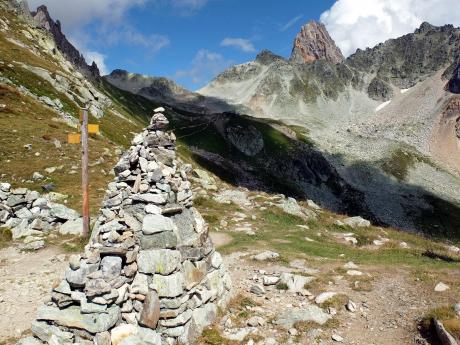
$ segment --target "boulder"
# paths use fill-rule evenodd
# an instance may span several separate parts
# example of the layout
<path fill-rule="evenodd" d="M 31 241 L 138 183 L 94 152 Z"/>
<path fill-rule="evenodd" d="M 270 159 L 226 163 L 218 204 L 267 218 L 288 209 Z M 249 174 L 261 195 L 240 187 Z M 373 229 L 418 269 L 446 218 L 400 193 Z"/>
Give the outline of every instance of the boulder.
<path fill-rule="evenodd" d="M 81 236 L 83 233 L 83 218 L 76 218 L 78 219 L 69 220 L 65 222 L 65 223 L 58 227 L 58 232 L 63 235 L 70 235 Z"/>
<path fill-rule="evenodd" d="M 297 322 L 314 322 L 320 325 L 324 325 L 331 317 L 322 309 L 314 305 L 309 305 L 302 308 L 290 308 L 279 314 L 274 323 L 288 329 L 292 328 Z"/>
<path fill-rule="evenodd" d="M 57 204 L 53 203 L 50 206 L 50 215 L 53 217 L 64 220 L 74 220 L 78 218 L 79 216 L 78 212 L 65 206 L 61 204 Z"/>
<path fill-rule="evenodd" d="M 370 221 L 367 220 L 359 216 L 354 216 L 356 217 L 351 217 L 347 218 L 342 221 L 344 224 L 353 228 L 365 227 L 369 227 L 371 225 Z"/>

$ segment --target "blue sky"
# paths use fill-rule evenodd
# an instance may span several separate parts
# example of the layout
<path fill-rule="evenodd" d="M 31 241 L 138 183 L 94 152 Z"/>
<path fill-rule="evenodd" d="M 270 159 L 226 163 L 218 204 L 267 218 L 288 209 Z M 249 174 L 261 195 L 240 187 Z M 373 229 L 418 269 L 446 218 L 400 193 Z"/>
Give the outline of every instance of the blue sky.
<path fill-rule="evenodd" d="M 29 0 L 31 10 L 43 3 L 47 5 L 52 17 L 61 20 L 64 31 L 70 39 L 83 53 L 88 60 L 95 60 L 106 73 L 118 68 L 143 74 L 169 77 L 193 91 L 203 86 L 218 73 L 231 65 L 252 60 L 261 49 L 268 49 L 287 58 L 290 54 L 294 38 L 302 25 L 313 19 L 323 21 L 344 54 L 348 55 L 356 49 L 374 45 L 388 38 L 396 37 L 414 30 L 424 19 L 436 24 L 452 23 L 460 26 L 460 15 L 450 13 L 457 0 L 425 0 L 422 5 L 416 0 L 326 0 L 311 1 L 289 0 L 79 0 Z"/>

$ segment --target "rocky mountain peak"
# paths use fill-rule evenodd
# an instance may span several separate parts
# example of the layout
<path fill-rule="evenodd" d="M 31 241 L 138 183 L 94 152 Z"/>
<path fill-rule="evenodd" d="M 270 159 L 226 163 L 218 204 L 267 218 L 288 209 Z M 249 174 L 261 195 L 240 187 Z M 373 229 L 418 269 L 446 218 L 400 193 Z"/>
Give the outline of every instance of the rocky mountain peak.
<path fill-rule="evenodd" d="M 88 77 L 99 77 L 100 73 L 97 65 L 93 62 L 91 66 L 87 64 L 85 59 L 81 53 L 70 43 L 62 31 L 60 20 L 55 21 L 52 19 L 46 6 L 41 4 L 36 11 L 31 12 L 31 14 L 34 24 L 38 27 L 46 30 L 53 36 L 57 49 L 83 74 Z"/>
<path fill-rule="evenodd" d="M 342 62 L 345 58 L 327 31 L 326 27 L 322 23 L 315 21 L 311 21 L 303 26 L 295 38 L 290 60 L 297 63 L 307 63 L 322 59 L 323 59 L 335 64 Z"/>
<path fill-rule="evenodd" d="M 275 54 L 269 50 L 265 49 L 264 48 L 256 57 L 256 61 L 262 64 L 267 65 L 268 65 L 276 61 L 281 61 L 285 60 L 280 56 Z"/>

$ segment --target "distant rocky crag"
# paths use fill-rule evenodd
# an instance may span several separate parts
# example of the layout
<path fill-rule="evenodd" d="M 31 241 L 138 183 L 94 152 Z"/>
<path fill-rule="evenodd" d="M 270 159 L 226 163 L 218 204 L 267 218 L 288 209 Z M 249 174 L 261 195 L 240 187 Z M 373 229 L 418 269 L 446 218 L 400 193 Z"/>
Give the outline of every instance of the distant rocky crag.
<path fill-rule="evenodd" d="M 318 60 L 323 59 L 333 64 L 341 63 L 344 59 L 344 57 L 329 34 L 323 23 L 315 21 L 311 21 L 303 26 L 295 39 L 290 60 L 297 63 L 306 63 Z"/>
<path fill-rule="evenodd" d="M 168 123 L 160 107 L 146 129 L 134 138 L 130 149 L 124 154 L 115 168 L 116 176 L 115 181 L 109 184 L 106 197 L 89 243 L 81 256 L 73 255 L 64 279 L 53 289 L 51 300 L 37 310 L 37 320 L 31 325 L 34 336 L 22 339 L 18 344 L 95 344 L 99 345 L 122 344 L 192 344 L 203 328 L 214 321 L 219 306 L 225 305 L 230 294 L 231 283 L 220 254 L 216 252 L 209 238 L 207 225 L 193 205 L 191 185 L 186 176 L 191 166 L 180 164 L 175 157 L 175 135 L 163 132 Z"/>
<path fill-rule="evenodd" d="M 90 66 L 86 61 L 84 57 L 74 45 L 72 45 L 62 31 L 61 24 L 59 20 L 54 21 L 51 17 L 46 6 L 44 5 L 38 7 L 36 11 L 30 11 L 29 6 L 26 0 L 8 0 L 7 2 L 12 9 L 16 11 L 16 13 L 24 18 L 28 22 L 35 27 L 40 28 L 48 32 L 53 38 L 56 44 L 56 47 L 73 66 L 86 77 L 92 79 L 100 77 L 100 72 L 96 63 L 94 61 Z"/>

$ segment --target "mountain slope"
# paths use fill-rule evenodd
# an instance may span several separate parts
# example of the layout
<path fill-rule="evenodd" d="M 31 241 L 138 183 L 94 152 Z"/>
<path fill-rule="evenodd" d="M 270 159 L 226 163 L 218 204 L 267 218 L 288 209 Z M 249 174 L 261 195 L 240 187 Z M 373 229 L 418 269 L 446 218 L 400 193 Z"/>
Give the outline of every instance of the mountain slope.
<path fill-rule="evenodd" d="M 93 79 L 87 79 L 79 70 L 79 66 L 72 65 L 59 49 L 52 33 L 41 27 L 37 27 L 33 20 L 22 11 L 29 9 L 23 2 L 1 0 L 0 5 L 0 126 L 1 139 L 0 152 L 1 180 L 10 182 L 15 186 L 41 190 L 41 186 L 47 183 L 54 183 L 56 192 L 68 195 L 69 206 L 79 209 L 80 199 L 80 166 L 81 154 L 79 146 L 67 144 L 67 134 L 77 132 L 80 108 L 85 105 L 89 106 L 90 122 L 100 124 L 101 135 L 90 137 L 91 186 L 90 195 L 92 208 L 98 209 L 106 184 L 112 177 L 110 172 L 118 157 L 117 152 L 130 144 L 132 134 L 137 132 L 147 123 L 152 108 L 157 105 L 141 97 L 134 99 L 130 93 L 129 108 L 124 108 L 105 94 L 106 90 Z M 35 171 L 45 176 L 43 180 L 34 180 L 32 177 Z M 138 104 L 143 104 L 145 111 L 141 112 Z"/>
<path fill-rule="evenodd" d="M 198 91 L 203 95 L 223 99 L 236 106 L 245 106 L 251 109 L 249 115 L 269 118 L 300 126 L 308 130 L 309 137 L 346 182 L 366 195 L 364 203 L 382 222 L 406 222 L 405 227 L 415 229 L 419 228 L 421 224 L 411 223 L 410 218 L 421 209 L 432 212 L 434 206 L 423 195 L 428 192 L 455 206 L 459 203 L 459 179 L 460 153 L 455 125 L 460 114 L 450 91 L 456 91 L 458 57 L 460 45 L 460 30 L 449 24 L 439 28 L 424 22 L 414 33 L 380 44 L 371 49 L 359 50 L 340 64 L 330 63 L 324 59 L 306 63 L 293 63 L 266 51 L 259 54 L 254 61 L 232 67 L 220 74 L 209 85 Z M 446 122 L 445 116 L 454 119 Z"/>

